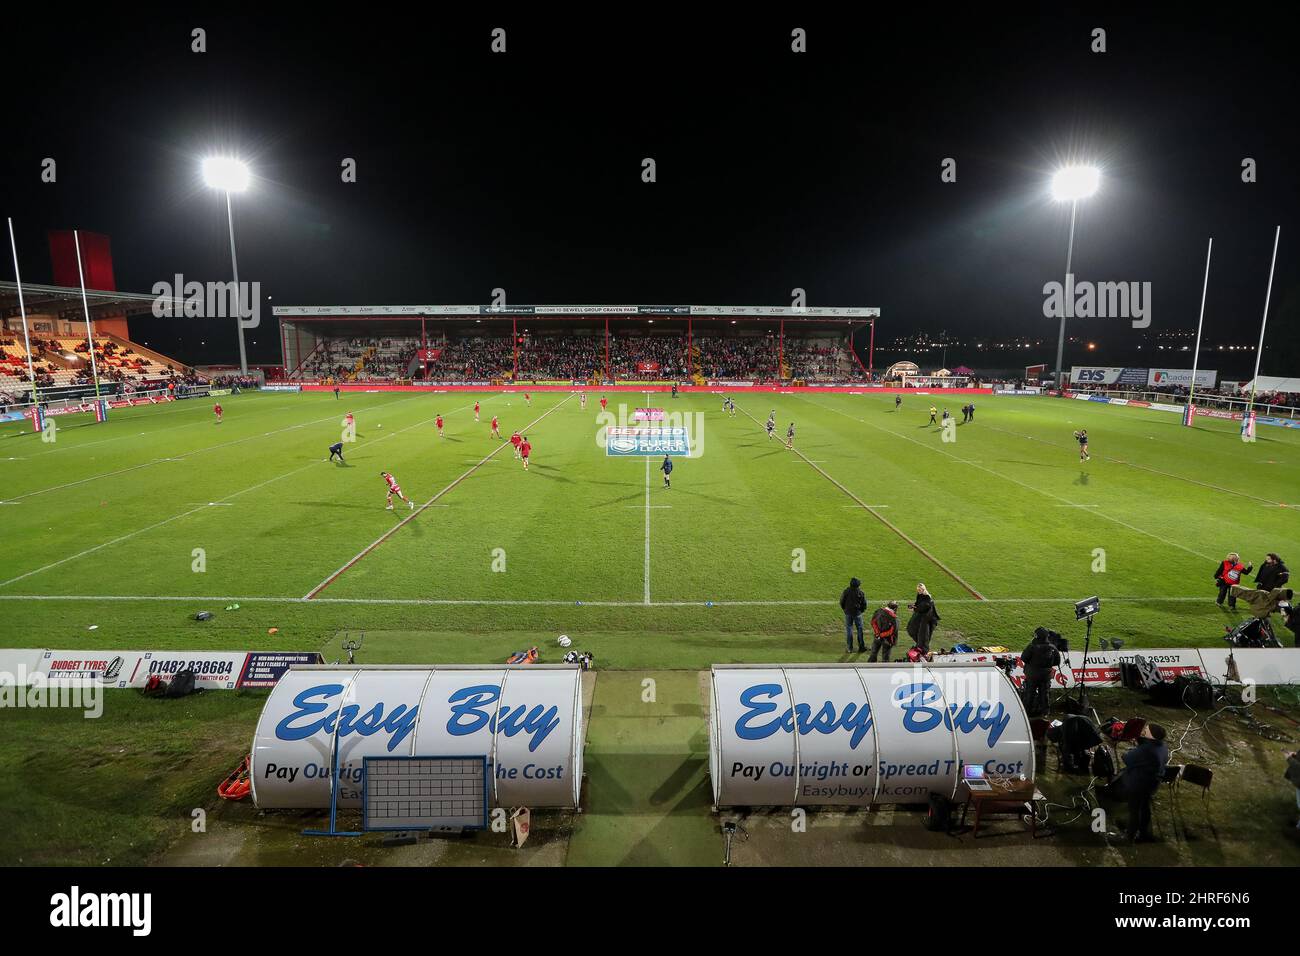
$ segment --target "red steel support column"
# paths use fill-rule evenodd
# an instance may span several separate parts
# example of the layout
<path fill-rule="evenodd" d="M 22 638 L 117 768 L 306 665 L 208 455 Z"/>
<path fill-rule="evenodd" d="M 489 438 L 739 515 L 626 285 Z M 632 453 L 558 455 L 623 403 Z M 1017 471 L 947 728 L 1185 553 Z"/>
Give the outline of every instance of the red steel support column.
<path fill-rule="evenodd" d="M 868 366 L 868 373 L 869 377 L 873 377 L 874 361 L 874 331 L 875 321 L 873 318 L 870 323 L 869 361 Z"/>
<path fill-rule="evenodd" d="M 783 351 L 784 329 L 784 320 L 782 319 L 780 323 L 780 333 L 778 353 L 778 362 L 777 373 L 778 383 L 783 380 Z"/>

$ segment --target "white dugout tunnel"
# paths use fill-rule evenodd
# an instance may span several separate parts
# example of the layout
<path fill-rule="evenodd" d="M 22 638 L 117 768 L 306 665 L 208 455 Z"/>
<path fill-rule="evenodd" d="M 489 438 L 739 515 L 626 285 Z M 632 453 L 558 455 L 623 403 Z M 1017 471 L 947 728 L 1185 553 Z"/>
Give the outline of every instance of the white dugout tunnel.
<path fill-rule="evenodd" d="M 1015 686 L 995 664 L 902 664 L 767 665 L 715 665 L 711 671 L 710 770 L 714 806 L 855 806 L 925 802 L 931 793 L 954 798 L 964 765 L 979 764 L 991 776 L 1035 778 L 1035 752 L 1029 721 Z"/>
<path fill-rule="evenodd" d="M 575 808 L 580 801 L 583 749 L 581 666 L 537 665 L 342 666 L 334 665 L 297 666 L 288 671 L 268 696 L 255 733 L 250 771 L 254 801 L 259 808 L 329 808 L 331 767 L 338 767 L 339 808 L 360 807 L 363 759 L 367 757 L 424 756 L 431 757 L 486 756 L 491 780 L 489 796 L 495 806 Z"/>

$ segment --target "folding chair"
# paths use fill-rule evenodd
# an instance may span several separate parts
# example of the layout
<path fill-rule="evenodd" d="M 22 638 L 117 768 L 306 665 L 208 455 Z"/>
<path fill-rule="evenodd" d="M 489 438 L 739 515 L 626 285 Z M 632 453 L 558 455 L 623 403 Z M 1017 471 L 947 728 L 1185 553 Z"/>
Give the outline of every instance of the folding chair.
<path fill-rule="evenodd" d="M 1202 797 L 1203 803 L 1207 800 L 1209 791 L 1213 778 L 1213 770 L 1195 765 L 1184 765 L 1178 778 L 1191 786 L 1198 786 L 1202 788 Z"/>

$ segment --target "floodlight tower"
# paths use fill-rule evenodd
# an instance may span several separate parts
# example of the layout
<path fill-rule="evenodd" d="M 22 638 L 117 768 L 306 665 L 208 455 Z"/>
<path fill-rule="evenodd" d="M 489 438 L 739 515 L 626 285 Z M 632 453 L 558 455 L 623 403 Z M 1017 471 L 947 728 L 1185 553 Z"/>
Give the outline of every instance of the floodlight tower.
<path fill-rule="evenodd" d="M 1057 201 L 1069 201 L 1071 205 L 1071 217 L 1066 272 L 1066 285 L 1070 285 L 1075 224 L 1079 201 L 1093 195 L 1099 187 L 1101 175 L 1096 167 L 1075 165 L 1061 168 L 1053 175 L 1051 183 L 1051 196 Z M 1062 375 L 1063 350 L 1065 337 L 1066 309 L 1062 307 L 1061 314 L 1055 372 L 1057 388 L 1063 387 Z"/>
<path fill-rule="evenodd" d="M 243 297 L 239 283 L 233 226 L 232 193 L 244 191 L 248 188 L 251 176 L 247 165 L 238 159 L 225 157 L 211 157 L 202 162 L 202 174 L 205 182 L 209 187 L 223 191 L 226 197 L 233 277 L 239 306 L 243 306 Z M 248 373 L 242 314 L 236 316 L 241 376 Z M 236 312 L 242 312 L 242 308 L 237 308 Z"/>

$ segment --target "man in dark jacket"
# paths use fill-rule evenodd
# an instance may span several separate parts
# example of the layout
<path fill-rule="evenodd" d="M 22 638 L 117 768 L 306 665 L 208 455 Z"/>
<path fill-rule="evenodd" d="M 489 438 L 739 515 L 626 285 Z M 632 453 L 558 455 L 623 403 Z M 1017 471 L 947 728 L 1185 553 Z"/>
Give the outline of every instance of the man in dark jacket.
<path fill-rule="evenodd" d="M 912 612 L 907 625 L 907 632 L 922 652 L 928 655 L 931 638 L 940 618 L 932 598 L 925 585 L 922 583 L 917 585 L 917 597 L 914 603 L 907 605 Z"/>
<path fill-rule="evenodd" d="M 893 648 L 896 644 L 898 632 L 897 612 L 898 602 L 890 601 L 877 610 L 873 615 L 870 622 L 873 633 L 873 641 L 869 663 L 876 663 L 879 656 L 884 662 L 889 662 Z"/>
<path fill-rule="evenodd" d="M 867 606 L 867 600 L 858 578 L 853 577 L 841 596 L 840 605 L 844 614 L 847 652 L 853 652 L 853 628 L 856 626 L 858 652 L 865 652 L 863 620 L 862 616 Z"/>
<path fill-rule="evenodd" d="M 1260 590 L 1269 591 L 1286 585 L 1289 580 L 1289 570 L 1277 553 L 1270 552 L 1255 575 L 1254 580 Z"/>
<path fill-rule="evenodd" d="M 1169 756 L 1165 743 L 1166 731 L 1161 725 L 1152 723 L 1145 726 L 1134 748 L 1124 754 L 1123 793 L 1128 802 L 1129 814 L 1127 837 L 1132 842 L 1151 842 L 1154 838 L 1151 831 L 1151 801 L 1163 779 Z"/>
<path fill-rule="evenodd" d="M 1025 678 L 1022 690 L 1022 697 L 1028 717 L 1038 717 L 1047 713 L 1050 707 L 1048 692 L 1053 669 L 1059 665 L 1061 660 L 1058 648 L 1049 639 L 1049 632 L 1040 626 L 1035 631 L 1032 641 L 1021 655 Z"/>

